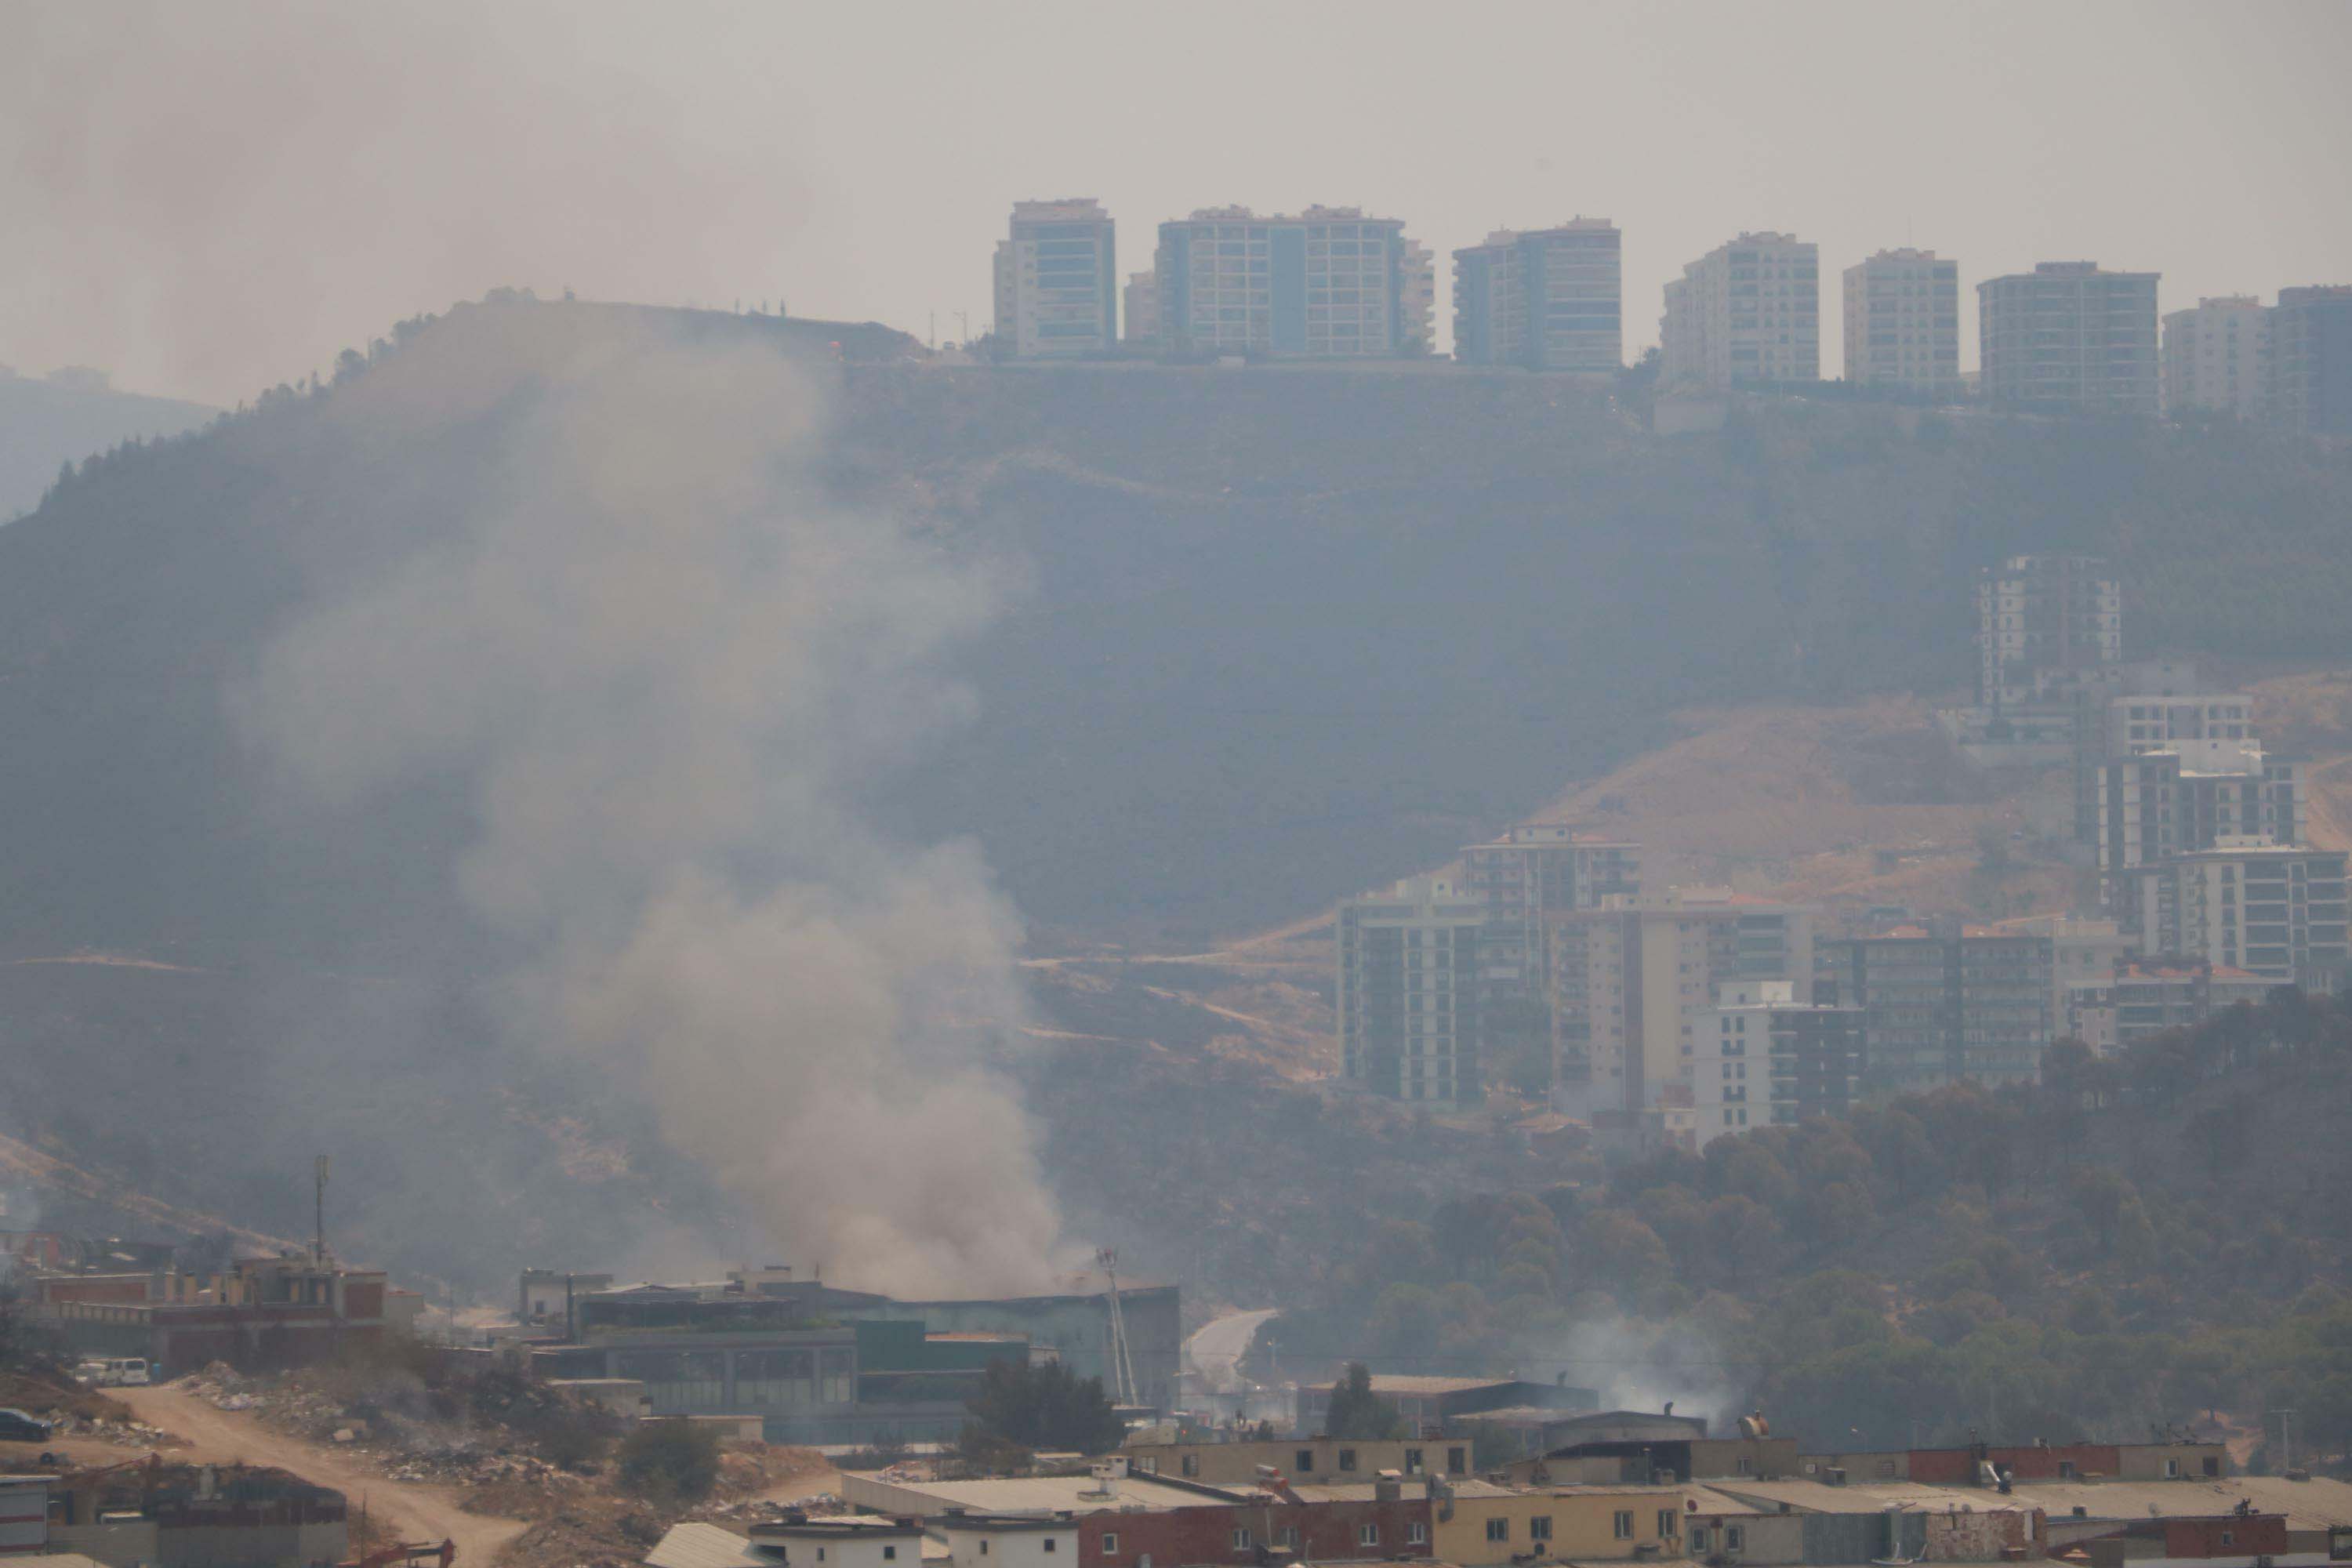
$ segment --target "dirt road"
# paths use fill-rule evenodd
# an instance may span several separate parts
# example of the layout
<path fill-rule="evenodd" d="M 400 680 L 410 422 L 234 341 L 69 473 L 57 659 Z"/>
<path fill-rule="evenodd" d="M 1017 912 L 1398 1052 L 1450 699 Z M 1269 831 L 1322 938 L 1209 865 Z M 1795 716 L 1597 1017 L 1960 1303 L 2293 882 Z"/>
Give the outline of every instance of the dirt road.
<path fill-rule="evenodd" d="M 459 1564 L 488 1568 L 503 1547 L 524 1531 L 524 1522 L 463 1512 L 451 1489 L 392 1481 L 368 1472 L 336 1452 L 269 1430 L 248 1415 L 224 1411 L 178 1389 L 166 1385 L 108 1391 L 132 1407 L 140 1420 L 187 1438 L 189 1448 L 170 1450 L 174 1462 L 242 1462 L 282 1468 L 315 1483 L 343 1491 L 353 1511 L 364 1503 L 372 1514 L 388 1515 L 400 1525 L 404 1539 L 454 1542 Z"/>

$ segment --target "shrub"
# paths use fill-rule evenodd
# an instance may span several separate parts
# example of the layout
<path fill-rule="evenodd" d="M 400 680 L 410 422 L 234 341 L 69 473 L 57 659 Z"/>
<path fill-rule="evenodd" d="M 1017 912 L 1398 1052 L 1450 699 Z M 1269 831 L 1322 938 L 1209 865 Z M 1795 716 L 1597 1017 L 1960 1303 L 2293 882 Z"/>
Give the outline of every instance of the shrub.
<path fill-rule="evenodd" d="M 719 1444 L 717 1432 L 684 1420 L 648 1420 L 640 1423 L 621 1444 L 618 1465 L 620 1480 L 625 1488 L 658 1504 L 673 1505 L 695 1502 L 708 1496 L 716 1485 L 719 1469 Z"/>

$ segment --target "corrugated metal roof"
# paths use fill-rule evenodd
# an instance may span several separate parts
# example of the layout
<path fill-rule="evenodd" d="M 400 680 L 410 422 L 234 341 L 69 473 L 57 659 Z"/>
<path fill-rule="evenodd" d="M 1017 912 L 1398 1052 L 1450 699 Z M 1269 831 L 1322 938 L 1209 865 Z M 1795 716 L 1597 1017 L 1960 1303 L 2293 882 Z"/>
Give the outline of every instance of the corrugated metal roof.
<path fill-rule="evenodd" d="M 719 1526 L 698 1521 L 674 1524 L 643 1559 L 648 1568 L 773 1568 L 775 1558 L 758 1551 L 747 1539 Z"/>
<path fill-rule="evenodd" d="M 2014 1489 L 2014 1499 L 2044 1509 L 2053 1520 L 2063 1521 L 2079 1505 L 2094 1519 L 2217 1516 L 2231 1513 L 2241 1500 L 2250 1500 L 2257 1512 L 2286 1515 L 2291 1528 L 2314 1529 L 2352 1525 L 2352 1482 L 2324 1478 L 2296 1482 L 2281 1477 L 2247 1476 L 2209 1480 L 2201 1478 L 2169 1480 L 2019 1484 Z"/>

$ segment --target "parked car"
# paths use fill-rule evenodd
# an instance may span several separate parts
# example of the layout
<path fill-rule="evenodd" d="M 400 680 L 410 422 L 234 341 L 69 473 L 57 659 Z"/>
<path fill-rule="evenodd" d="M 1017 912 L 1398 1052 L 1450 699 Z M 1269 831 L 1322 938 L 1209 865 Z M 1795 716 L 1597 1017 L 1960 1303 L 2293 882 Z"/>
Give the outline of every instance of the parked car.
<path fill-rule="evenodd" d="M 50 1440 L 51 1426 L 21 1410 L 13 1408 L 0 1408 L 0 1442 L 43 1443 Z"/>
<path fill-rule="evenodd" d="M 85 1387 L 101 1386 L 105 1382 L 107 1375 L 107 1363 L 102 1360 L 93 1359 L 80 1362 L 75 1367 L 72 1374 L 76 1382 Z"/>

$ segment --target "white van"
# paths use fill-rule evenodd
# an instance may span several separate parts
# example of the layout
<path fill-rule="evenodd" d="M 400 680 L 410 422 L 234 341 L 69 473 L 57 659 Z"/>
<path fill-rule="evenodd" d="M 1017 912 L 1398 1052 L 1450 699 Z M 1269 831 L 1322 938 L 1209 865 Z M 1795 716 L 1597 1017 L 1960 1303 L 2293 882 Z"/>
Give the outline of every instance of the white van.
<path fill-rule="evenodd" d="M 146 1359 L 134 1357 L 109 1359 L 101 1363 L 103 1369 L 99 1381 L 100 1386 L 145 1386 L 151 1383 L 150 1365 Z"/>

